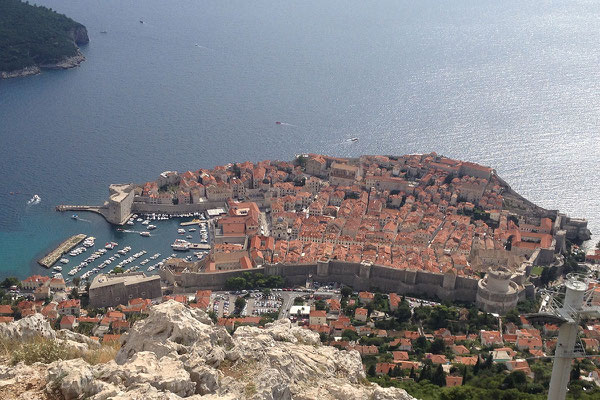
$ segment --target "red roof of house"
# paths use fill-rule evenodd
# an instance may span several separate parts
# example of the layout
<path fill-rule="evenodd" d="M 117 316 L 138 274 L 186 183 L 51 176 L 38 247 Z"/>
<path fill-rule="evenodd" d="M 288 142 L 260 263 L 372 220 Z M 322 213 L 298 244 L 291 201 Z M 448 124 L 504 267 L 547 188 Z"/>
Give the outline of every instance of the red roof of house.
<path fill-rule="evenodd" d="M 326 311 L 324 310 L 311 310 L 309 316 L 312 317 L 326 317 Z"/>
<path fill-rule="evenodd" d="M 12 307 L 9 305 L 0 305 L 0 315 L 12 315 L 13 313 Z"/>
<path fill-rule="evenodd" d="M 72 299 L 68 300 L 64 300 L 59 303 L 58 306 L 59 309 L 70 308 L 79 308 L 80 306 L 80 300 L 76 299 Z"/>
<path fill-rule="evenodd" d="M 76 320 L 75 316 L 70 315 L 67 315 L 63 316 L 60 322 L 61 327 L 62 326 L 64 325 L 68 325 L 70 326 L 74 324 Z"/>
<path fill-rule="evenodd" d="M 104 343 L 111 342 L 115 342 L 120 340 L 121 335 L 119 334 L 105 334 L 103 337 L 103 341 Z"/>

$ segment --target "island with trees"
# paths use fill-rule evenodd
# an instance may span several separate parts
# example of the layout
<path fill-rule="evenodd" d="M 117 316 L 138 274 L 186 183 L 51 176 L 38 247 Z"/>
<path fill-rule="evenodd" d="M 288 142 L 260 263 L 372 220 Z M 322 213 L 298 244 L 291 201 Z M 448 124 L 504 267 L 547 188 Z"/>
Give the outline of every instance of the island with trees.
<path fill-rule="evenodd" d="M 63 69 L 78 66 L 85 58 L 77 46 L 87 44 L 89 40 L 85 26 L 49 8 L 15 0 L 0 0 L 0 79 L 32 75 L 40 73 L 42 69 Z"/>

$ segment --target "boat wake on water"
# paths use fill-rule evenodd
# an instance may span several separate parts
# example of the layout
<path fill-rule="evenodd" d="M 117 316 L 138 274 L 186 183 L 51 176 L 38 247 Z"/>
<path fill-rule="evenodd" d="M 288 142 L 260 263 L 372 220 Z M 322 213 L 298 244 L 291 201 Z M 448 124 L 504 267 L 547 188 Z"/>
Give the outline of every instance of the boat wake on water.
<path fill-rule="evenodd" d="M 36 194 L 34 194 L 32 198 L 27 202 L 27 205 L 36 205 L 40 203 L 41 201 L 41 197 Z"/>

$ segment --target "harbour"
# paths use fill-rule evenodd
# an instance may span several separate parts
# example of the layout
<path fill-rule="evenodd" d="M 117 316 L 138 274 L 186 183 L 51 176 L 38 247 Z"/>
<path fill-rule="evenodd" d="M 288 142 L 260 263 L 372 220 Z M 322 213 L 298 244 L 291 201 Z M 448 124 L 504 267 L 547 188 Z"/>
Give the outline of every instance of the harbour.
<path fill-rule="evenodd" d="M 44 257 L 37 262 L 45 268 L 50 268 L 54 264 L 64 255 L 80 243 L 86 238 L 86 234 L 78 234 L 70 237 L 59 245 L 58 247 L 49 253 Z"/>

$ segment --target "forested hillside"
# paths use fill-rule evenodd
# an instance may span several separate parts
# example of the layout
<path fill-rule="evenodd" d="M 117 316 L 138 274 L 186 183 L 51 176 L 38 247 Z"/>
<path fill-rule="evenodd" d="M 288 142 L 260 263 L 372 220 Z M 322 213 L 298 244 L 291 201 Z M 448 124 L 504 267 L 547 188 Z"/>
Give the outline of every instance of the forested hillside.
<path fill-rule="evenodd" d="M 45 7 L 32 5 L 16 0 L 0 0 L 0 71 L 10 71 L 20 69 L 29 66 L 56 63 L 67 57 L 77 55 L 77 44 L 83 44 L 88 42 L 87 33 L 84 26 L 63 15 Z"/>

